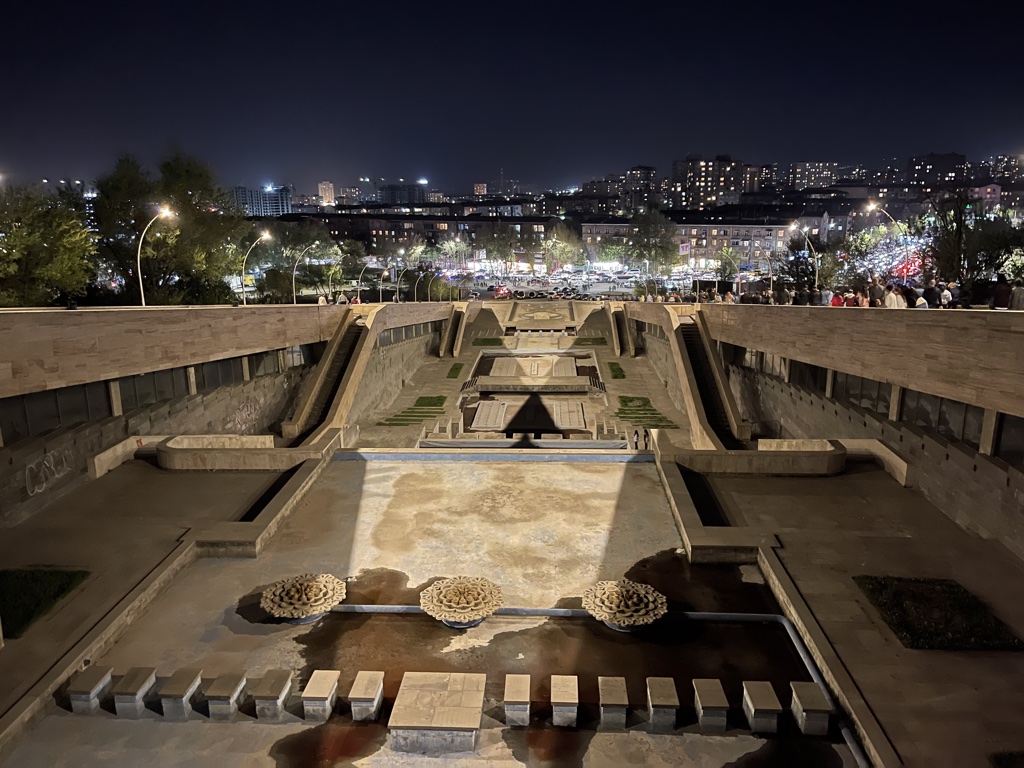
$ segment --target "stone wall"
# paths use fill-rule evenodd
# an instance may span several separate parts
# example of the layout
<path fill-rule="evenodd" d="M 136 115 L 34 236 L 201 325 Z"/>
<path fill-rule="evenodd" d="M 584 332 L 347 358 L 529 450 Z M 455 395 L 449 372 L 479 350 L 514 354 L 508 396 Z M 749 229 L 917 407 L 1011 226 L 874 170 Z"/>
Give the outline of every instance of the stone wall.
<path fill-rule="evenodd" d="M 774 306 L 713 304 L 699 306 L 713 340 L 864 377 L 1018 416 L 1024 416 L 1024 399 L 1020 396 L 1024 377 L 1024 312 L 999 312 L 984 310 L 929 311 L 880 311 L 875 309 Z"/>
<path fill-rule="evenodd" d="M 344 419 L 345 423 L 355 424 L 367 415 L 384 409 L 396 399 L 404 385 L 430 356 L 437 354 L 441 334 L 436 332 L 382 347 L 374 346 L 371 357 L 357 383 L 357 390 Z"/>
<path fill-rule="evenodd" d="M 915 488 L 940 510 L 964 528 L 981 536 L 998 540 L 1020 557 L 1024 559 L 1024 473 L 995 458 L 981 454 L 964 444 L 908 424 L 891 421 L 879 415 L 746 368 L 728 366 L 730 384 L 744 417 L 759 424 L 763 432 L 779 437 L 840 439 L 845 438 L 880 438 L 915 468 Z"/>
<path fill-rule="evenodd" d="M 330 340 L 346 307 L 320 306 L 265 305 L 248 307 L 159 307 L 120 309 L 56 310 L 0 310 L 0 398 L 127 376 Z"/>
<path fill-rule="evenodd" d="M 84 424 L 70 429 L 61 429 L 43 437 L 29 439 L 0 450 L 0 527 L 14 525 L 78 485 L 86 476 L 88 459 L 133 435 L 216 434 L 254 434 L 267 432 L 269 427 L 282 419 L 293 398 L 304 370 L 293 368 L 285 372 L 261 377 L 224 387 L 205 394 L 192 395 L 158 403 L 100 422 Z"/>
<path fill-rule="evenodd" d="M 662 384 L 666 386 L 673 404 L 684 413 L 688 412 L 687 403 L 681 388 L 680 378 L 676 375 L 676 365 L 669 342 L 651 334 L 644 334 L 644 352 L 649 359 L 654 370 Z"/>

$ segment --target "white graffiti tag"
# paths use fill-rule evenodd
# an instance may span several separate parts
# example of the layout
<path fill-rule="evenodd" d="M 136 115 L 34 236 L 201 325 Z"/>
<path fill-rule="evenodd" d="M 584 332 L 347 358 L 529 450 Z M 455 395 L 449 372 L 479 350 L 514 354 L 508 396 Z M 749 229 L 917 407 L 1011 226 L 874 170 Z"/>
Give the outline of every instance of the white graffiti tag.
<path fill-rule="evenodd" d="M 26 489 L 30 497 L 50 488 L 61 478 L 68 474 L 72 470 L 68 458 L 68 452 L 67 448 L 47 453 L 40 458 L 26 466 L 25 473 Z"/>
<path fill-rule="evenodd" d="M 241 404 L 235 413 L 226 425 L 226 430 L 232 433 L 245 434 L 248 432 L 255 432 L 259 415 L 259 401 L 255 398 L 249 398 Z"/>

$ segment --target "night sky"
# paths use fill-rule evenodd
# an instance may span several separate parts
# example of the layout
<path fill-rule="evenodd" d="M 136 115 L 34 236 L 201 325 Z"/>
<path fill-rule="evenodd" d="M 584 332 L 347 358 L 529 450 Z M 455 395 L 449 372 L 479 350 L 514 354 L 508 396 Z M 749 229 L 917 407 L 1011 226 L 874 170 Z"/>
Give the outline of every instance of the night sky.
<path fill-rule="evenodd" d="M 4 12 L 0 174 L 18 183 L 65 177 L 91 180 L 111 167 L 117 154 L 128 152 L 151 164 L 175 147 L 211 162 L 222 185 L 294 184 L 299 193 L 314 193 L 317 180 L 353 185 L 359 176 L 429 178 L 431 187 L 464 194 L 477 181 L 496 181 L 500 172 L 533 188 L 566 186 L 639 164 L 655 165 L 666 176 L 672 161 L 689 153 L 724 154 L 752 163 L 824 160 L 881 165 L 884 158 L 958 150 L 974 160 L 1000 153 L 1024 154 L 1024 65 L 1016 43 L 1021 33 L 1021 12 L 1008 4 L 956 4 L 950 17 L 939 2 L 898 8 L 892 3 L 781 4 L 584 2 L 492 3 L 466 3 L 39 3 L 9 3 Z"/>

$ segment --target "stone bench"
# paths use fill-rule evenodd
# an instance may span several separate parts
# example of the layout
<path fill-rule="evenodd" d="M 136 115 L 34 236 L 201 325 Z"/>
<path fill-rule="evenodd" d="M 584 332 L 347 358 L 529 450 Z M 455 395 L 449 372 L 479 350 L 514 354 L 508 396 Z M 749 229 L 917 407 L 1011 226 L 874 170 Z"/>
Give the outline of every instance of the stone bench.
<path fill-rule="evenodd" d="M 440 673 L 406 672 L 403 677 L 388 725 L 392 749 L 399 752 L 441 753 L 474 751 L 481 724 L 486 675 L 478 673 Z"/>
<path fill-rule="evenodd" d="M 829 721 L 832 710 L 831 704 L 819 685 L 812 682 L 792 682 L 791 686 L 792 694 L 791 711 L 801 731 L 806 735 L 827 735 L 829 728 Z"/>
<path fill-rule="evenodd" d="M 551 700 L 553 716 L 553 722 L 554 726 L 575 727 L 577 723 L 579 701 L 577 676 L 551 675 Z"/>
<path fill-rule="evenodd" d="M 340 670 L 315 670 L 301 694 L 304 719 L 309 721 L 326 722 L 332 714 L 336 700 L 340 674 Z"/>
<path fill-rule="evenodd" d="M 359 671 L 349 693 L 349 700 L 352 710 L 352 719 L 358 721 L 373 721 L 377 719 L 382 705 L 384 673 L 383 671 Z"/>
<path fill-rule="evenodd" d="M 778 728 L 778 715 L 782 711 L 782 707 L 770 683 L 765 681 L 743 681 L 743 708 L 749 723 L 751 731 L 761 733 L 776 733 Z"/>
<path fill-rule="evenodd" d="M 112 672 L 111 667 L 92 665 L 78 673 L 70 682 L 67 690 L 70 700 L 72 711 L 78 714 L 94 714 L 100 710 L 100 700 L 105 694 L 111 684 Z"/>
<path fill-rule="evenodd" d="M 649 731 L 654 732 L 669 732 L 675 729 L 677 713 L 680 704 L 674 680 L 666 677 L 647 677 L 647 698 L 649 722 Z"/>
<path fill-rule="evenodd" d="M 292 682 L 292 672 L 288 670 L 269 670 L 251 692 L 256 705 L 257 719 L 275 721 L 281 720 L 285 713 L 285 703 L 291 690 Z"/>
<path fill-rule="evenodd" d="M 695 695 L 695 706 L 701 731 L 709 732 L 720 732 L 726 730 L 729 705 L 720 681 L 716 679 L 694 679 L 693 684 Z"/>
<path fill-rule="evenodd" d="M 113 689 L 115 711 L 118 717 L 133 719 L 139 719 L 144 711 L 144 698 L 154 685 L 156 680 L 156 668 L 146 667 L 135 667 L 130 669 L 118 682 Z"/>
<path fill-rule="evenodd" d="M 161 701 L 162 709 L 165 718 L 176 720 L 187 720 L 193 710 L 192 697 L 200 685 L 202 669 L 186 669 L 178 670 L 160 686 L 158 694 Z"/>
<path fill-rule="evenodd" d="M 600 715 L 600 728 L 608 730 L 625 730 L 628 704 L 628 700 L 625 679 L 621 677 L 608 677 L 598 676 Z"/>
<path fill-rule="evenodd" d="M 505 679 L 504 700 L 506 725 L 528 727 L 530 723 L 531 689 L 530 684 L 530 675 L 524 674 L 507 674 Z"/>
<path fill-rule="evenodd" d="M 238 711 L 238 702 L 246 683 L 246 675 L 237 673 L 228 673 L 217 678 L 210 686 L 206 693 L 210 720 L 231 721 Z"/>

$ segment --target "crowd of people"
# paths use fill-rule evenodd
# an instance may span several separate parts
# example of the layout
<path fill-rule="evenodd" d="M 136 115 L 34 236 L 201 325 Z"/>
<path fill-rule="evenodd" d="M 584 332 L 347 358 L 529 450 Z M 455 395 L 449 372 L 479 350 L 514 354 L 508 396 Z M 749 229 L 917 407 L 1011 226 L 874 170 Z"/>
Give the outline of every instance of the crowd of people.
<path fill-rule="evenodd" d="M 664 301 L 690 303 L 710 303 L 815 306 L 903 309 L 909 308 L 952 309 L 973 306 L 956 282 L 944 282 L 930 279 L 922 289 L 898 283 L 884 284 L 876 276 L 865 290 L 848 288 L 820 289 L 798 288 L 780 285 L 773 290 L 744 290 L 735 296 L 730 290 L 720 294 L 714 290 L 707 290 L 696 293 L 692 291 L 680 296 L 668 296 Z M 992 288 L 988 307 L 998 310 L 1024 310 L 1024 281 L 1017 279 L 1011 283 L 1001 273 Z"/>

